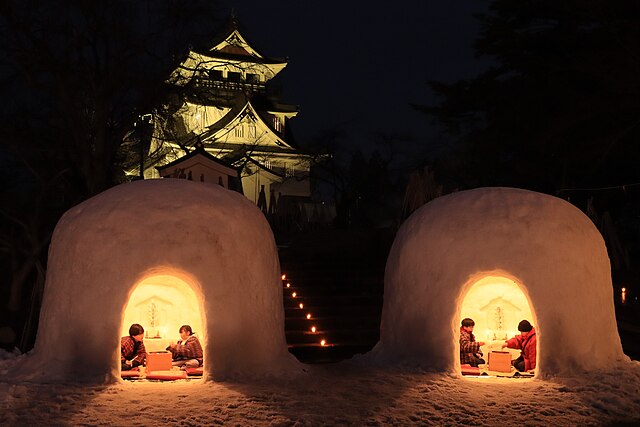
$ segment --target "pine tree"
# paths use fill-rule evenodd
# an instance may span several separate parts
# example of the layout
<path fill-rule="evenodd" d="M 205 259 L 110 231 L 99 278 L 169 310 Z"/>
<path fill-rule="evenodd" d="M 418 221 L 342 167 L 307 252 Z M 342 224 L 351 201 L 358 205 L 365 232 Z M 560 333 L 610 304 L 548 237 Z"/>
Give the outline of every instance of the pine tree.
<path fill-rule="evenodd" d="M 610 1 L 602 0 L 547 0 L 525 1 L 495 0 L 490 5 L 487 13 L 479 16 L 483 30 L 475 44 L 476 54 L 491 57 L 494 65 L 474 78 L 449 84 L 430 82 L 431 89 L 442 99 L 438 105 L 417 107 L 430 114 L 450 133 L 463 141 L 462 151 L 454 154 L 463 160 L 461 179 L 480 185 L 513 185 L 551 192 L 568 187 L 588 186 L 640 181 L 637 163 L 640 158 L 640 44 L 640 3 L 633 0 Z"/>

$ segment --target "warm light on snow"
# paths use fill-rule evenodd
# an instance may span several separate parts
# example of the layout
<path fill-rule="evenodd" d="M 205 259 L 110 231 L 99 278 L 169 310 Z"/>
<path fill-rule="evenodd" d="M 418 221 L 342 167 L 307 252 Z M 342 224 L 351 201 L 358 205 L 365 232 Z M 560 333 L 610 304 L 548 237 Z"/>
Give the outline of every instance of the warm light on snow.
<path fill-rule="evenodd" d="M 491 351 L 510 351 L 512 360 L 520 356 L 520 350 L 504 348 L 502 346 L 506 340 L 520 334 L 517 328 L 518 323 L 522 320 L 528 320 L 535 328 L 537 325 L 528 298 L 516 282 L 505 277 L 495 276 L 486 276 L 472 284 L 464 297 L 457 322 L 459 327 L 462 318 L 472 318 L 475 323 L 474 334 L 477 341 L 486 343 L 481 348 L 486 361 Z M 456 343 L 456 355 L 459 354 L 459 334 L 455 333 L 453 339 Z"/>
<path fill-rule="evenodd" d="M 385 269 L 384 297 L 379 340 L 370 357 L 379 361 L 416 364 L 424 368 L 448 372 L 460 372 L 459 335 L 461 318 L 469 316 L 476 321 L 475 333 L 479 341 L 494 341 L 502 345 L 505 336 L 516 335 L 518 322 L 527 318 L 536 329 L 538 346 L 536 374 L 541 376 L 607 369 L 625 360 L 616 325 L 611 278 L 611 266 L 603 237 L 588 216 L 566 201 L 549 195 L 511 188 L 479 188 L 438 197 L 414 212 L 397 232 Z"/>
<path fill-rule="evenodd" d="M 203 345 L 207 335 L 203 329 L 204 323 L 201 314 L 201 302 L 192 289 L 186 282 L 177 277 L 166 274 L 157 274 L 142 280 L 134 289 L 124 310 L 121 332 L 121 336 L 128 336 L 128 329 L 132 323 L 139 323 L 145 328 L 145 346 L 148 351 L 162 351 L 171 343 L 180 338 L 179 327 L 186 324 L 191 326 Z"/>
<path fill-rule="evenodd" d="M 202 341 L 204 353 L 204 377 L 215 379 L 280 374 L 296 368 L 298 361 L 288 352 L 284 328 L 283 285 L 273 235 L 262 212 L 242 195 L 213 184 L 174 179 L 138 181 L 114 187 L 74 207 L 64 214 L 56 227 L 50 247 L 47 274 L 35 348 L 30 359 L 32 376 L 52 381 L 80 380 L 90 382 L 115 381 L 119 379 L 118 340 L 127 332 L 131 323 L 141 323 L 147 331 L 146 347 L 149 351 L 166 349 L 166 340 L 177 341 L 181 324 L 190 324 Z"/>
<path fill-rule="evenodd" d="M 467 317 L 472 318 L 475 322 L 474 333 L 478 341 L 501 343 L 519 333 L 517 326 L 520 321 L 525 319 L 536 325 L 530 305 L 526 296 L 514 281 L 503 277 L 496 277 L 488 276 L 474 283 L 465 296 L 461 307 L 460 320 Z"/>

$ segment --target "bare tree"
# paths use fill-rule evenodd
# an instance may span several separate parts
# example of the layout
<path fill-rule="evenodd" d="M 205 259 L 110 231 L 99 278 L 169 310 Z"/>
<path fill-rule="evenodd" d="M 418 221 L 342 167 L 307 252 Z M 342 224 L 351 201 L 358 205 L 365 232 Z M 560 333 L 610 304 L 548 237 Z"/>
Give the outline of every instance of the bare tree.
<path fill-rule="evenodd" d="M 17 317 L 4 314 L 19 311 L 30 313 L 25 320 L 27 327 L 21 341 L 25 351 L 34 334 L 40 295 L 46 269 L 46 252 L 52 231 L 60 215 L 71 206 L 126 179 L 123 171 L 140 148 L 133 141 L 142 142 L 142 135 L 131 135 L 142 113 L 150 111 L 164 96 L 166 78 L 192 43 L 198 43 L 215 32 L 218 13 L 216 2 L 201 0 L 178 2 L 170 0 L 111 0 L 96 2 L 77 0 L 10 0 L 0 3 L 0 85 L 5 101 L 0 106 L 0 160 L 8 159 L 13 173 L 21 176 L 22 182 L 10 187 L 5 181 L 0 193 L 2 198 L 0 221 L 0 264 L 8 269 L 0 289 L 8 310 L 0 310 L 0 326 Z"/>

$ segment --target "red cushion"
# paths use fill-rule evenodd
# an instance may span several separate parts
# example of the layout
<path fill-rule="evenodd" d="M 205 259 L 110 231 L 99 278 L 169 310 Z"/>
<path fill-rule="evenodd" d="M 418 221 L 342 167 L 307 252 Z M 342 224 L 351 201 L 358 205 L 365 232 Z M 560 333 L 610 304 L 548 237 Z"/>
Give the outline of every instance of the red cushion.
<path fill-rule="evenodd" d="M 139 377 L 140 375 L 139 369 L 137 367 L 127 371 L 121 371 L 121 377 L 124 378 L 132 378 Z"/>
<path fill-rule="evenodd" d="M 154 380 L 175 380 L 184 379 L 187 377 L 187 373 L 184 371 L 154 371 L 147 373 L 146 378 Z"/>
<path fill-rule="evenodd" d="M 186 370 L 187 375 L 192 376 L 202 376 L 203 374 L 203 367 L 199 367 L 197 368 L 186 368 L 185 372 Z"/>
<path fill-rule="evenodd" d="M 478 367 L 473 367 L 468 364 L 462 364 L 461 367 L 461 371 L 462 375 L 473 375 L 477 376 L 480 375 L 480 371 Z"/>

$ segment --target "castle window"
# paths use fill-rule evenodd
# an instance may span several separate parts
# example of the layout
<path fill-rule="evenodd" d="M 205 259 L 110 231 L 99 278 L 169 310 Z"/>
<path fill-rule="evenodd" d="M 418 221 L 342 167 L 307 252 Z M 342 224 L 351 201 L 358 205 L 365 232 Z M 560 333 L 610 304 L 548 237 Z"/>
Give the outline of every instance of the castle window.
<path fill-rule="evenodd" d="M 244 136 L 244 129 L 242 125 L 239 125 L 234 128 L 234 135 L 239 138 L 243 138 Z"/>
<path fill-rule="evenodd" d="M 286 163 L 284 164 L 285 170 L 285 176 L 287 177 L 291 177 L 295 176 L 295 164 L 290 163 Z"/>
<path fill-rule="evenodd" d="M 273 126 L 276 131 L 281 132 L 283 131 L 283 125 L 281 119 L 278 117 L 274 117 L 273 120 Z"/>
<path fill-rule="evenodd" d="M 251 138 L 255 138 L 256 136 L 256 129 L 255 125 L 251 124 L 248 127 L 248 137 Z"/>
<path fill-rule="evenodd" d="M 227 74 L 227 77 L 229 81 L 239 82 L 241 78 L 241 73 L 237 72 L 233 72 L 229 71 Z"/>

